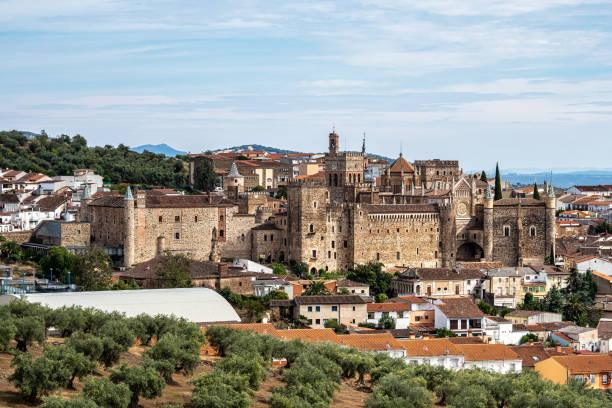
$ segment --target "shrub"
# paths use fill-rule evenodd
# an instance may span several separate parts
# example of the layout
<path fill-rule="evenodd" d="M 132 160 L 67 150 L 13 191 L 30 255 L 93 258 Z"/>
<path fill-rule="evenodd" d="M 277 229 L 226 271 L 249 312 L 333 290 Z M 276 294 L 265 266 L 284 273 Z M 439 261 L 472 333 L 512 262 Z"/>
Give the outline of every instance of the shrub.
<path fill-rule="evenodd" d="M 433 406 L 433 397 L 427 390 L 425 380 L 421 378 L 411 377 L 406 373 L 391 373 L 382 378 L 372 394 L 366 400 L 366 407 L 371 408 L 429 408 Z M 469 404 L 464 407 L 471 407 Z"/>
<path fill-rule="evenodd" d="M 247 376 L 236 375 L 221 371 L 217 371 L 210 374 L 201 374 L 191 381 L 194 385 L 194 390 L 192 396 L 192 402 L 195 408 L 249 408 L 253 402 L 252 397 L 252 392 L 249 386 L 249 382 Z"/>

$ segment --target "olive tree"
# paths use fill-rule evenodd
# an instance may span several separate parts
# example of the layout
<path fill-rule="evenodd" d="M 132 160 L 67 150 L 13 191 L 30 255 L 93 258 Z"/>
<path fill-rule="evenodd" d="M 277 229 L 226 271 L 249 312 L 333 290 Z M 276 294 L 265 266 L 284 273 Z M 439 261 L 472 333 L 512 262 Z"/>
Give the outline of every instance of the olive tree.
<path fill-rule="evenodd" d="M 95 379 L 94 377 L 88 377 L 84 385 L 82 393 L 85 398 L 94 402 L 101 407 L 108 408 L 127 408 L 131 400 L 131 391 L 127 385 L 122 383 L 118 384 L 113 383 L 108 377 L 103 377 L 99 379 Z"/>
<path fill-rule="evenodd" d="M 14 384 L 19 390 L 21 395 L 28 401 L 35 401 L 38 397 L 47 395 L 50 392 L 67 385 L 70 379 L 71 371 L 58 360 L 50 358 L 44 354 L 33 361 L 31 353 L 19 353 L 14 358 L 11 364 L 15 371 L 9 376 L 8 380 Z"/>
<path fill-rule="evenodd" d="M 128 386 L 131 393 L 131 397 L 129 407 L 134 408 L 138 408 L 138 402 L 140 397 L 151 399 L 161 396 L 165 385 L 165 381 L 152 367 L 134 366 L 129 367 L 124 363 L 117 369 L 110 370 L 110 380 L 117 384 L 122 383 Z"/>

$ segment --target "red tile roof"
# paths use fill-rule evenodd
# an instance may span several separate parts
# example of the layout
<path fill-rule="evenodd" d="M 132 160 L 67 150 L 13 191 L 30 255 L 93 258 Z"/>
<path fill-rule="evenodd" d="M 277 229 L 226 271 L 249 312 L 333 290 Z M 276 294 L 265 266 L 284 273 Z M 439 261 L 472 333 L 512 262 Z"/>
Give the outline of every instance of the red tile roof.
<path fill-rule="evenodd" d="M 405 303 L 393 302 L 387 303 L 371 303 L 367 305 L 367 312 L 386 311 L 410 311 L 410 307 Z"/>

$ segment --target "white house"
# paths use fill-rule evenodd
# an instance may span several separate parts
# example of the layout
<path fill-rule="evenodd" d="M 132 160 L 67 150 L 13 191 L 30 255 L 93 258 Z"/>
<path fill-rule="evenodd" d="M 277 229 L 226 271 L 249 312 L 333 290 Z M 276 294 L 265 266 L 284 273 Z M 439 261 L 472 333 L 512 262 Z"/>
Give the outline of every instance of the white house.
<path fill-rule="evenodd" d="M 233 261 L 233 266 L 240 267 L 244 269 L 248 272 L 255 273 L 262 273 L 271 274 L 273 273 L 273 269 L 265 266 L 253 261 L 246 259 L 238 259 Z"/>
<path fill-rule="evenodd" d="M 464 353 L 454 344 L 447 339 L 443 338 L 439 339 L 418 339 L 397 340 L 403 344 L 406 351 L 405 359 L 406 363 L 425 364 L 436 366 L 440 366 L 452 370 L 458 370 L 464 368 L 465 358 Z"/>
<path fill-rule="evenodd" d="M 462 297 L 458 298 L 445 298 L 442 300 L 438 300 L 434 303 L 435 319 L 434 328 L 444 328 L 452 331 L 459 336 L 466 336 L 471 335 L 476 336 L 480 336 L 485 333 L 486 325 L 484 319 L 484 315 L 477 305 L 472 302 L 469 298 Z"/>
<path fill-rule="evenodd" d="M 384 316 L 390 316 L 396 321 L 396 329 L 405 329 L 409 327 L 410 323 L 410 307 L 407 303 L 393 302 L 387 303 L 369 303 L 367 306 L 367 311 L 368 315 L 367 322 L 369 323 L 378 324 L 379 320 Z"/>
<path fill-rule="evenodd" d="M 575 262 L 577 268 L 580 273 L 586 273 L 587 270 L 596 271 L 612 277 L 612 262 L 605 259 L 594 256 L 590 256 L 585 258 L 580 259 Z"/>
<path fill-rule="evenodd" d="M 512 344 L 518 344 L 512 341 L 512 322 L 501 317 L 495 316 L 485 316 L 486 335 L 488 336 L 491 343 Z"/>
<path fill-rule="evenodd" d="M 289 299 L 293 299 L 293 286 L 291 283 L 281 279 L 258 279 L 251 282 L 254 290 L 254 296 L 264 296 L 274 291 L 279 290 L 286 292 L 289 298 Z"/>
<path fill-rule="evenodd" d="M 503 344 L 457 344 L 456 346 L 462 351 L 465 356 L 465 360 L 464 369 L 477 368 L 501 374 L 514 373 L 521 372 L 522 368 L 522 360 L 519 355 L 507 346 Z"/>

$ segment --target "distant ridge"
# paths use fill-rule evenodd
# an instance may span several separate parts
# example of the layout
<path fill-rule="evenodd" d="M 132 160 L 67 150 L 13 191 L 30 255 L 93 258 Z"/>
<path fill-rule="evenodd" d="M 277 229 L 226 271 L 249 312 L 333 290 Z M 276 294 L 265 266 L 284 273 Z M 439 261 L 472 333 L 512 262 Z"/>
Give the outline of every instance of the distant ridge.
<path fill-rule="evenodd" d="M 271 154 L 298 154 L 303 152 L 294 151 L 256 144 L 252 144 L 248 145 L 244 145 L 212 150 L 212 153 L 226 152 L 231 153 L 241 153 L 251 151 L 265 151 Z M 385 160 L 391 162 L 394 160 L 387 157 L 375 154 L 367 153 L 368 157 L 380 159 Z"/>
<path fill-rule="evenodd" d="M 184 155 L 188 152 L 177 150 L 166 144 L 162 143 L 157 145 L 147 144 L 130 148 L 130 150 L 140 153 L 144 152 L 145 150 L 154 153 L 159 154 L 163 154 L 168 157 L 174 157 L 178 155 Z"/>

